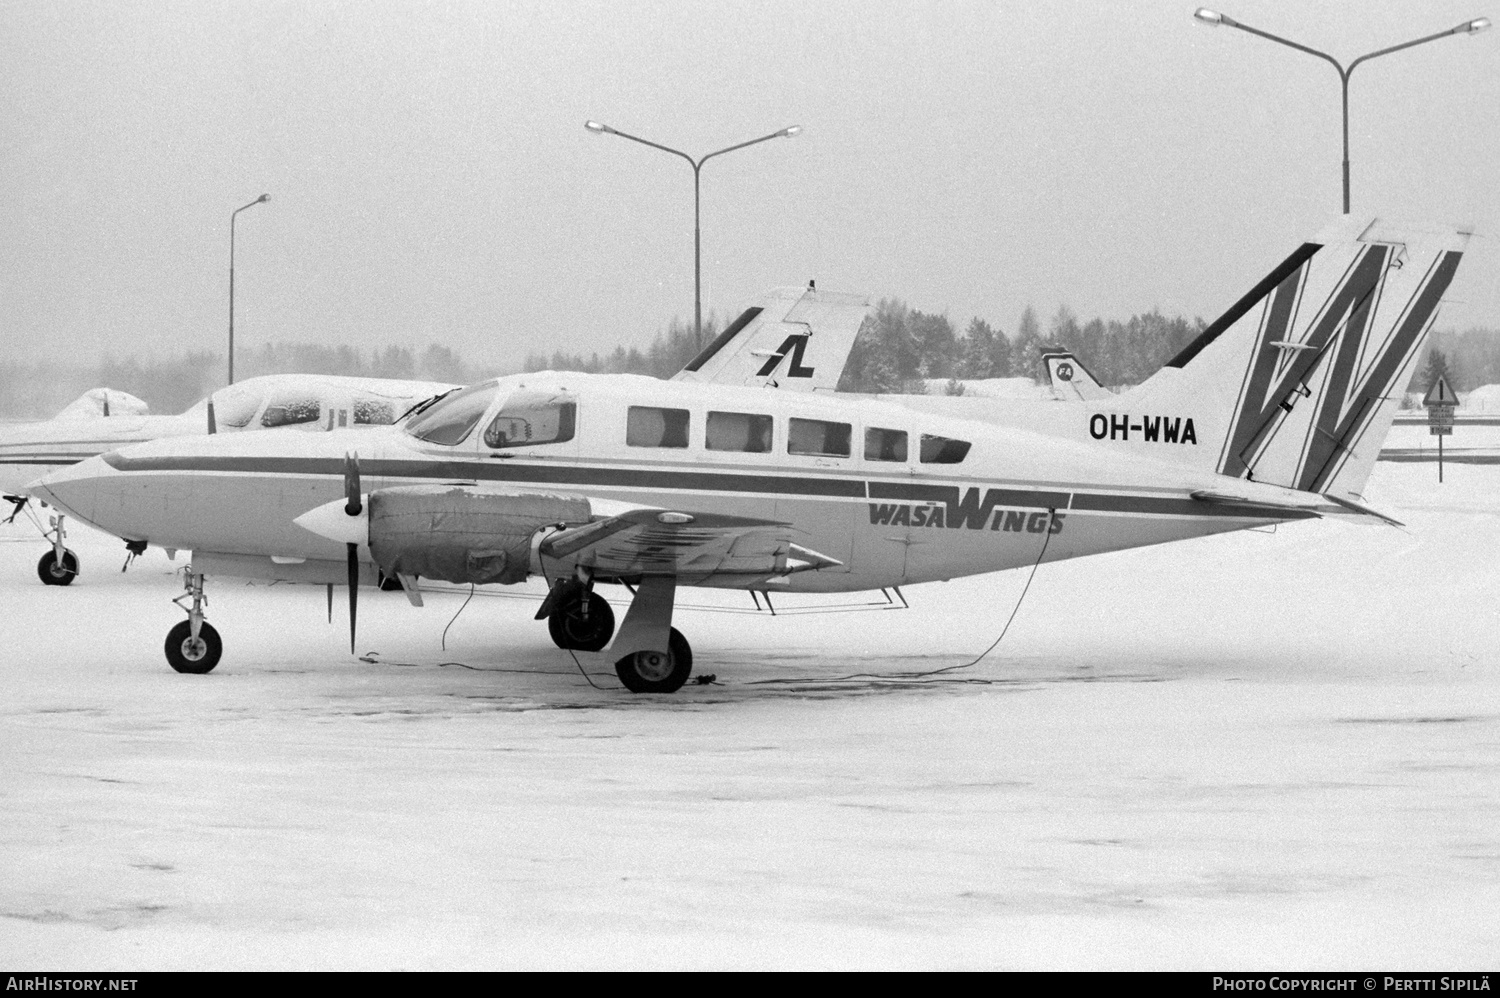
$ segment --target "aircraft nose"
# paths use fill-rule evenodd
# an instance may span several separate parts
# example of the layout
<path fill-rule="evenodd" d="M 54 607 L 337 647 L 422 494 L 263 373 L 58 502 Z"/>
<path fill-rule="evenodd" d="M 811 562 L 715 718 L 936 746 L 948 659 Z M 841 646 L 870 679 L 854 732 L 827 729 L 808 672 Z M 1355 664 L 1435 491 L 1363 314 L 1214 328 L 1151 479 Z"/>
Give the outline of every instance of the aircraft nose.
<path fill-rule="evenodd" d="M 30 484 L 27 489 L 31 494 L 81 520 L 92 522 L 97 502 L 98 484 L 101 477 L 112 472 L 100 456 L 89 458 L 81 462 L 55 471 Z"/>

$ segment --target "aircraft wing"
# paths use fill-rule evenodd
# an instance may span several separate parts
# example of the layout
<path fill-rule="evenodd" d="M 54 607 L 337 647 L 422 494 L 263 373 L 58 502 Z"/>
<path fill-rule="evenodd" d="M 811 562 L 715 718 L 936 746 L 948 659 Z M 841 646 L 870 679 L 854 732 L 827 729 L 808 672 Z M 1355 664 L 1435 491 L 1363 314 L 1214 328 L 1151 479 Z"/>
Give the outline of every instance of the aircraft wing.
<path fill-rule="evenodd" d="M 672 576 L 680 582 L 699 582 L 710 577 L 722 580 L 727 576 L 761 579 L 842 564 L 838 561 L 792 542 L 794 527 L 782 522 L 721 514 L 692 513 L 652 508 L 638 508 L 550 535 L 538 547 L 542 558 L 562 560 L 608 576 Z"/>
<path fill-rule="evenodd" d="M 779 388 L 792 391 L 834 391 L 870 305 L 869 296 L 795 288 L 772 290 L 755 306 L 747 310 L 671 380 L 703 382 L 739 386 Z"/>

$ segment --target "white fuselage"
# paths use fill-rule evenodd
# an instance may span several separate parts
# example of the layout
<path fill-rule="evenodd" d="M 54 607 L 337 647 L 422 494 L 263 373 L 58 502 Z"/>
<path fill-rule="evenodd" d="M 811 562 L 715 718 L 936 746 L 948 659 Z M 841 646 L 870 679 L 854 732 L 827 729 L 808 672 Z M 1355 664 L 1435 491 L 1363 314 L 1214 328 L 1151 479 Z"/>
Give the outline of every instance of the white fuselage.
<path fill-rule="evenodd" d="M 851 591 L 958 577 L 1085 555 L 1316 515 L 1312 507 L 1285 509 L 1289 496 L 1312 502 L 1319 497 L 1238 481 L 1240 495 L 1280 502 L 1283 508 L 1203 502 L 1191 495 L 1223 484 L 1221 476 L 1112 450 L 1090 439 L 1088 412 L 1063 413 L 1073 403 L 1051 405 L 1054 434 L 955 417 L 892 402 L 655 381 L 646 377 L 545 373 L 499 378 L 492 401 L 471 432 L 452 445 L 421 440 L 399 427 L 303 435 L 283 432 L 176 438 L 127 447 L 50 475 L 35 491 L 48 501 L 109 533 L 171 549 L 191 550 L 224 574 L 331 583 L 345 580 L 344 546 L 295 525 L 295 518 L 344 494 L 345 454 L 357 452 L 363 491 L 426 483 L 462 483 L 494 492 L 537 491 L 696 513 L 722 513 L 792 524 L 800 544 L 840 563 L 777 580 L 777 591 Z M 486 445 L 484 431 L 510 395 L 519 392 L 568 392 L 577 400 L 576 431 L 567 442 L 498 448 Z M 667 407 L 688 413 L 683 446 L 634 446 L 626 436 L 631 407 Z M 708 447 L 710 412 L 769 417 L 769 435 L 747 448 Z M 925 462 L 942 451 L 924 436 L 969 444 L 956 463 Z M 823 453 L 805 452 L 808 425 L 830 427 Z M 904 433 L 903 447 L 877 445 Z"/>

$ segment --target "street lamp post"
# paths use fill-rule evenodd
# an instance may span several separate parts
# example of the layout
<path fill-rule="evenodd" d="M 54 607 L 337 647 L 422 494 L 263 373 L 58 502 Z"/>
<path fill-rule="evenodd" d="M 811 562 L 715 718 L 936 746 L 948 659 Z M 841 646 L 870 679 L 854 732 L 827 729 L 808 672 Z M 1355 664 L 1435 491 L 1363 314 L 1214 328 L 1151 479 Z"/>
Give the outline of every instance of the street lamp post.
<path fill-rule="evenodd" d="M 1228 16 L 1206 8 L 1198 8 L 1193 15 L 1200 23 L 1213 27 L 1226 25 L 1281 44 L 1325 60 L 1334 66 L 1340 75 L 1342 90 L 1343 150 L 1343 214 L 1350 214 L 1350 171 L 1348 93 L 1349 79 L 1356 66 L 1365 61 L 1452 35 L 1473 34 L 1488 28 L 1491 22 L 1486 16 L 1468 21 L 1453 28 L 1362 55 L 1345 67 L 1334 57 L 1310 47 L 1236 21 Z"/>
<path fill-rule="evenodd" d="M 697 347 L 702 348 L 701 298 L 701 239 L 700 216 L 700 172 L 704 163 L 711 158 L 777 138 L 795 136 L 802 130 L 800 125 L 791 126 L 770 134 L 709 153 L 696 160 L 686 153 L 618 130 L 609 126 L 591 120 L 585 122 L 585 128 L 594 134 L 612 134 L 675 155 L 687 161 L 694 172 L 695 231 L 694 235 L 695 255 L 695 340 Z"/>
<path fill-rule="evenodd" d="M 231 216 L 230 260 L 229 271 L 229 326 L 228 349 L 228 384 L 234 384 L 234 289 L 235 285 L 234 266 L 235 242 L 235 223 L 237 215 L 244 210 L 269 200 L 269 194 L 262 194 L 259 198 L 235 210 Z"/>

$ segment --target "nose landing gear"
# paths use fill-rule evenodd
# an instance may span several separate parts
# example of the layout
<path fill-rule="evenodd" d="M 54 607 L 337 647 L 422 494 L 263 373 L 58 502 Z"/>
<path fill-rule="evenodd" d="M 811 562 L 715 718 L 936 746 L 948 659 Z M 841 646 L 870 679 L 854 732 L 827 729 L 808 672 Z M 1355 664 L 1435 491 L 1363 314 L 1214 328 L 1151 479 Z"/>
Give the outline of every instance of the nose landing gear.
<path fill-rule="evenodd" d="M 37 572 L 42 584 L 56 586 L 68 586 L 78 574 L 79 567 L 76 555 L 64 546 L 65 536 L 64 515 L 50 517 L 51 530 L 46 532 L 52 541 L 53 549 L 42 556 L 37 565 Z"/>
<path fill-rule="evenodd" d="M 179 623 L 169 631 L 165 644 L 166 658 L 173 669 L 179 673 L 196 674 L 207 674 L 218 664 L 222 651 L 222 643 L 216 630 L 205 621 L 203 609 L 207 601 L 204 592 L 204 576 L 192 572 L 190 567 L 185 586 L 186 592 L 172 601 L 181 606 L 184 600 L 191 599 L 191 608 L 184 608 L 188 614 L 188 619 Z"/>

